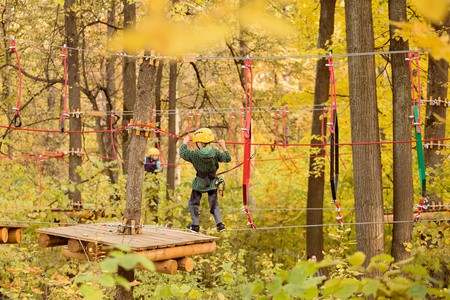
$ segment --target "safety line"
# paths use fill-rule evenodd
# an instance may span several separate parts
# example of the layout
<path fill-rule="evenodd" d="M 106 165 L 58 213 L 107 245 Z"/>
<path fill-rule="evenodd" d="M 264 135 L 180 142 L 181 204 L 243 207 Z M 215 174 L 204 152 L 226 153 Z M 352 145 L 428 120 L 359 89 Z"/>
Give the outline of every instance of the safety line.
<path fill-rule="evenodd" d="M 195 60 L 199 61 L 208 60 L 244 60 L 248 59 L 257 60 L 267 60 L 288 59 L 321 58 L 326 58 L 330 55 L 324 55 L 319 54 L 315 55 L 285 55 L 263 56 L 247 56 L 243 57 L 239 56 L 229 57 L 203 56 L 189 57 L 189 60 Z M 68 47 L 69 50 L 79 51 L 81 52 L 112 56 L 121 56 L 138 59 L 144 58 L 155 59 L 162 59 L 179 58 L 177 57 L 170 56 L 140 55 L 131 55 L 124 53 L 112 53 L 96 50 L 90 50 L 72 47 Z M 412 51 L 400 50 L 395 51 L 364 52 L 349 53 L 333 54 L 334 57 L 344 57 L 365 56 L 382 55 L 397 54 L 408 53 Z M 62 46 L 54 44 L 44 43 L 21 39 L 17 39 L 15 41 L 48 47 L 63 48 Z M 415 50 L 412 52 L 422 53 L 429 52 L 429 49 L 423 49 L 419 50 Z M 9 40 L 12 38 L 6 37 L 0 37 L 0 39 Z"/>

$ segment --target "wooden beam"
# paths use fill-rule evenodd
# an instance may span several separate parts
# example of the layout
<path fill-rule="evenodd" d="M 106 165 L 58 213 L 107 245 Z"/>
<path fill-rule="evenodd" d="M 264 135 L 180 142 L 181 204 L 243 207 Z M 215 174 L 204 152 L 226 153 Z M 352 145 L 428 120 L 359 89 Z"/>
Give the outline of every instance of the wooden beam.
<path fill-rule="evenodd" d="M 87 257 L 84 251 L 78 252 L 72 252 L 70 251 L 68 246 L 63 246 L 62 248 L 61 246 L 62 255 L 66 257 L 75 259 L 84 260 L 95 261 L 95 257 L 88 254 Z"/>
<path fill-rule="evenodd" d="M 1 228 L 1 242 L 3 243 L 7 243 L 8 239 L 8 228 Z"/>
<path fill-rule="evenodd" d="M 69 239 L 51 235 L 48 235 L 44 233 L 41 233 L 38 239 L 38 242 L 40 246 L 44 248 L 47 247 L 52 247 L 57 246 L 66 245 Z"/>
<path fill-rule="evenodd" d="M 86 249 L 87 242 L 81 241 L 77 239 L 70 239 L 67 244 L 68 247 L 71 252 L 75 253 L 77 252 L 84 251 L 84 249 Z"/>
<path fill-rule="evenodd" d="M 146 257 L 152 261 L 160 261 L 170 259 L 181 258 L 189 256 L 210 253 L 214 252 L 216 249 L 216 244 L 213 240 L 213 242 L 197 244 L 187 245 L 175 247 L 155 249 L 143 251 L 136 251 L 136 254 L 141 255 Z"/>
<path fill-rule="evenodd" d="M 176 260 L 169 259 L 169 260 L 154 262 L 153 263 L 155 267 L 155 271 L 159 273 L 163 273 L 173 275 L 175 274 L 178 268 L 178 264 Z M 135 269 L 148 270 L 139 264 L 135 265 Z"/>
<path fill-rule="evenodd" d="M 16 228 L 12 229 L 9 229 L 8 232 L 8 239 L 7 243 L 21 243 L 21 242 L 23 239 L 23 232 L 21 228 Z"/>
<path fill-rule="evenodd" d="M 192 258 L 190 257 L 185 257 L 177 259 L 176 260 L 178 264 L 178 270 L 189 272 L 191 272 L 192 271 L 194 266 L 194 262 Z"/>

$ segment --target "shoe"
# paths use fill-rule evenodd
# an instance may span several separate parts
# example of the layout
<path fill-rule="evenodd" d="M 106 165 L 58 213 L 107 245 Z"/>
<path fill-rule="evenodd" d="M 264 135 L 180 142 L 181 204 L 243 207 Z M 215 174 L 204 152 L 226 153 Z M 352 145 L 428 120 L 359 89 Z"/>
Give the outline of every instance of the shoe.
<path fill-rule="evenodd" d="M 218 223 L 217 225 L 216 223 L 217 230 L 218 232 L 222 232 L 226 230 L 226 228 L 224 224 L 222 223 Z"/>
<path fill-rule="evenodd" d="M 186 225 L 186 229 L 192 232 L 197 233 L 199 232 L 199 225 L 188 225 L 187 227 Z"/>

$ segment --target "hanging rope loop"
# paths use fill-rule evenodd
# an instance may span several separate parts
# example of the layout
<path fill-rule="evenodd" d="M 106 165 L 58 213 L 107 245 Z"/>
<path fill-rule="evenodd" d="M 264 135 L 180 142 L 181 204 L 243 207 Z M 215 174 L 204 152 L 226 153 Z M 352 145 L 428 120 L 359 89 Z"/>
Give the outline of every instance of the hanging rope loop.
<path fill-rule="evenodd" d="M 67 91 L 68 87 L 67 80 L 67 66 L 66 62 L 67 50 L 66 44 L 65 43 L 62 49 L 62 54 L 59 55 L 62 57 L 64 65 L 64 77 L 65 81 L 64 90 L 64 101 L 63 112 L 60 119 L 60 130 L 62 134 L 64 131 L 64 126 L 65 118 L 68 117 L 67 110 L 66 112 L 67 98 Z"/>
<path fill-rule="evenodd" d="M 16 128 L 20 128 L 22 125 L 22 120 L 20 114 L 20 104 L 21 98 L 22 84 L 22 80 L 20 62 L 18 54 L 16 47 L 16 41 L 14 35 L 11 39 L 11 44 L 10 48 L 15 54 L 17 62 L 19 77 L 19 83 L 18 100 L 16 104 L 16 107 L 13 108 L 14 112 L 13 123 Z"/>

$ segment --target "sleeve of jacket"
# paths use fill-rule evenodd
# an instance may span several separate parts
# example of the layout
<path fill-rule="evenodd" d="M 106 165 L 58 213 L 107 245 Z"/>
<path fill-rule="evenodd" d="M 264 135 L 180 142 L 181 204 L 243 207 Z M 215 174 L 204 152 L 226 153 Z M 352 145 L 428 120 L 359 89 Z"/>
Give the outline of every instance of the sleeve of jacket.
<path fill-rule="evenodd" d="M 148 161 L 146 157 L 145 159 L 145 166 L 144 167 L 146 172 L 151 172 L 151 167 L 148 163 L 147 165 Z"/>
<path fill-rule="evenodd" d="M 229 152 L 228 151 L 222 152 L 218 150 L 219 155 L 218 156 L 218 161 L 221 162 L 230 162 L 231 160 L 231 156 Z"/>
<path fill-rule="evenodd" d="M 179 151 L 179 154 L 181 158 L 189 162 L 192 162 L 191 157 L 192 159 L 192 153 L 193 151 L 188 149 L 186 144 L 182 144 Z"/>

